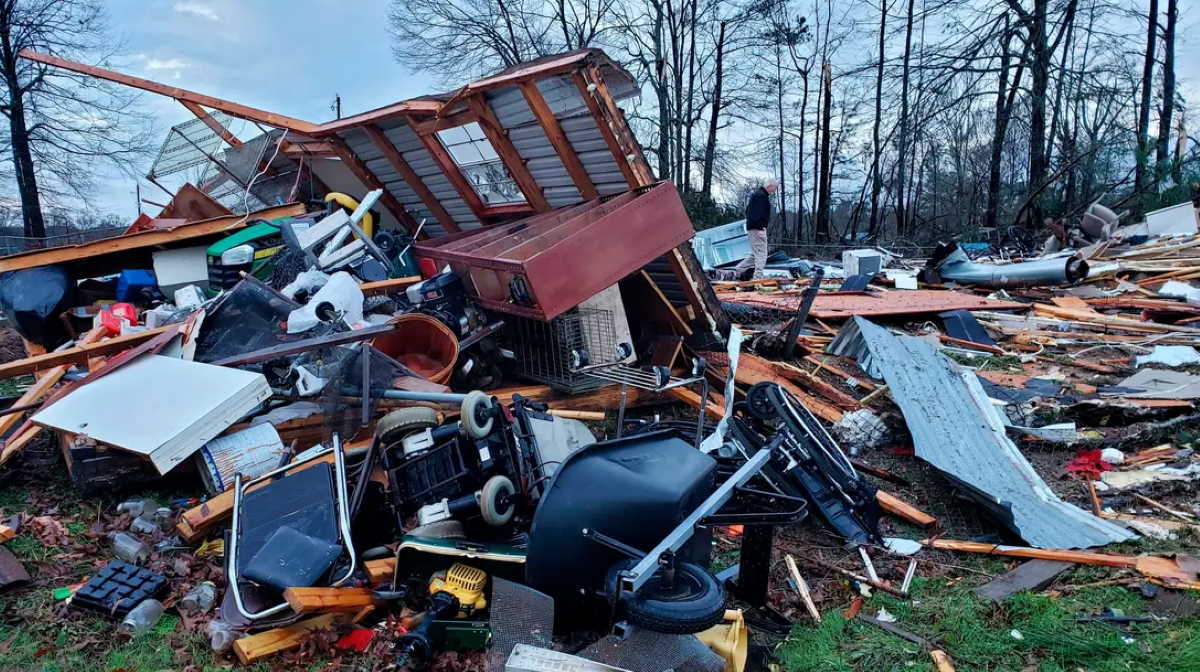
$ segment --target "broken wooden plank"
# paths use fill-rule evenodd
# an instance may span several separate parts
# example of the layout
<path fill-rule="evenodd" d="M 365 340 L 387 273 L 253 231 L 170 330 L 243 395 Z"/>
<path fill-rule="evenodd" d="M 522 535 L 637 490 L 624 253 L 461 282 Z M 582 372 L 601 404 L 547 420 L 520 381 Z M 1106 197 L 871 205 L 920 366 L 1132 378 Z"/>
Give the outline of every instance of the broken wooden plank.
<path fill-rule="evenodd" d="M 363 283 L 358 286 L 365 297 L 387 294 L 399 293 L 406 289 L 411 285 L 419 283 L 424 279 L 420 276 L 406 276 L 404 277 Z"/>
<path fill-rule="evenodd" d="M 937 672 L 956 672 L 956 671 L 949 656 L 942 649 L 931 649 L 929 653 Z"/>
<path fill-rule="evenodd" d="M 394 576 L 396 560 L 395 556 L 388 557 L 364 562 L 364 569 L 368 576 L 369 581 L 372 585 L 379 584 L 386 581 L 390 582 Z"/>
<path fill-rule="evenodd" d="M 700 406 L 700 395 L 696 392 L 690 389 L 683 387 L 676 387 L 667 390 L 666 394 L 679 400 L 687 404 L 693 408 L 699 410 Z M 724 417 L 725 412 L 723 406 L 715 401 L 711 393 L 709 400 L 706 406 L 706 411 L 708 416 L 718 420 Z"/>
<path fill-rule="evenodd" d="M 1136 570 L 1148 578 L 1167 586 L 1200 590 L 1200 583 L 1195 572 L 1180 565 L 1178 558 L 1145 555 L 1133 556 L 1061 549 L 1050 549 L 1022 547 L 947 539 L 928 539 L 921 542 L 925 545 L 934 548 L 984 554 L 1049 560 Z"/>
<path fill-rule="evenodd" d="M 362 587 L 289 587 L 283 592 L 283 596 L 293 611 L 299 614 L 334 612 L 356 612 L 374 604 L 370 589 Z"/>
<path fill-rule="evenodd" d="M 311 632 L 329 627 L 338 618 L 339 614 L 323 614 L 288 626 L 269 630 L 235 640 L 233 644 L 233 650 L 242 664 L 249 664 L 270 655 L 299 646 L 307 638 Z"/>
<path fill-rule="evenodd" d="M 49 375 L 54 375 L 56 366 L 85 365 L 90 358 L 111 355 L 149 340 L 159 334 L 176 327 L 178 325 L 168 325 L 139 332 L 126 334 L 103 340 L 99 340 L 101 329 L 94 329 L 83 336 L 76 346 L 57 351 L 11 361 L 0 365 L 0 379 L 8 378 L 47 370 Z M 18 400 L 17 404 L 30 402 Z"/>
<path fill-rule="evenodd" d="M 244 228 L 257 219 L 273 220 L 282 217 L 295 217 L 305 214 L 305 205 L 298 203 L 251 212 L 249 216 L 233 215 L 200 222 L 194 222 L 171 229 L 155 229 L 132 234 L 101 239 L 78 245 L 52 248 L 27 252 L 0 258 L 0 272 L 57 264 L 65 264 L 72 267 L 79 265 L 81 261 L 133 250 L 144 250 L 174 243 L 227 233 Z M 118 272 L 122 267 L 118 264 L 109 264 L 96 258 L 96 264 L 85 264 L 91 274 L 100 275 Z"/>
<path fill-rule="evenodd" d="M 1043 589 L 1066 570 L 1072 567 L 1073 563 L 1039 559 L 1031 559 L 1003 575 L 975 589 L 973 593 L 985 601 L 1002 602 L 1016 593 L 1027 590 L 1034 591 Z"/>
<path fill-rule="evenodd" d="M 921 527 L 929 528 L 937 525 L 938 521 L 935 517 L 924 512 L 894 495 L 882 490 L 876 490 L 876 498 L 881 508 L 891 514 Z"/>
<path fill-rule="evenodd" d="M 1190 334 L 1200 334 L 1200 328 L 1156 323 L 1092 313 L 1044 304 L 1033 304 L 1034 313 L 1039 315 L 1093 324 L 1138 331 L 1161 333 L 1176 332 Z"/>
<path fill-rule="evenodd" d="M 747 352 L 742 352 L 739 357 L 739 362 L 735 375 L 736 382 L 746 385 L 752 385 L 764 381 L 775 382 L 795 397 L 817 416 L 826 421 L 836 423 L 842 419 L 844 413 L 835 406 L 823 402 L 808 394 L 786 378 L 774 363 Z"/>
<path fill-rule="evenodd" d="M 793 556 L 789 554 L 784 554 L 785 563 L 793 581 L 796 585 L 796 589 L 802 600 L 808 613 L 818 625 L 823 621 L 820 612 L 816 607 L 806 581 L 800 573 L 795 560 Z"/>

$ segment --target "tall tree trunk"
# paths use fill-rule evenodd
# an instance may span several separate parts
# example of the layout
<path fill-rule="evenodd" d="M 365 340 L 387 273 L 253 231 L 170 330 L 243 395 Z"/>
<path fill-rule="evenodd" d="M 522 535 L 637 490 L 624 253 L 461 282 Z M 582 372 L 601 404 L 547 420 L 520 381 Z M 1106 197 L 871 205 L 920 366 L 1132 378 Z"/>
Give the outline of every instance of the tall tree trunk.
<path fill-rule="evenodd" d="M 674 176 L 672 172 L 671 139 L 672 133 L 670 96 L 666 73 L 666 61 L 664 53 L 664 39 L 663 30 L 664 16 L 662 3 L 656 2 L 652 38 L 654 50 L 654 89 L 657 96 L 659 128 L 658 146 L 656 152 L 659 165 L 659 178 L 665 180 L 672 180 Z"/>
<path fill-rule="evenodd" d="M 896 208 L 897 231 L 904 232 L 909 230 L 906 198 L 907 180 L 907 158 L 909 142 L 909 87 L 915 0 L 909 0 L 906 15 L 906 30 L 902 70 L 901 93 L 901 113 L 898 149 L 898 162 Z"/>
<path fill-rule="evenodd" d="M 823 66 L 823 109 L 822 116 L 824 120 L 821 137 L 821 162 L 820 195 L 816 221 L 816 238 L 818 243 L 824 243 L 829 242 L 830 225 L 830 210 L 832 171 L 830 148 L 831 135 L 830 131 L 831 121 L 831 100 L 832 96 L 831 87 L 832 77 L 830 64 L 826 62 Z"/>
<path fill-rule="evenodd" d="M 720 25 L 715 57 L 715 74 L 712 105 L 703 163 L 702 193 L 711 198 L 713 175 L 719 120 L 722 104 L 722 93 L 724 70 L 724 50 L 726 39 L 727 21 L 722 21 Z"/>
<path fill-rule="evenodd" d="M 1141 92 L 1137 125 L 1137 151 L 1135 173 L 1135 190 L 1140 191 L 1146 187 L 1147 167 L 1150 150 L 1148 134 L 1149 130 L 1157 36 L 1158 0 L 1150 0 L 1147 15 L 1147 38 L 1141 85 Z"/>
<path fill-rule="evenodd" d="M 776 66 L 776 93 L 778 132 L 778 152 L 779 172 L 776 177 L 779 185 L 779 199 L 780 227 L 786 231 L 787 224 L 786 213 L 786 179 L 785 148 L 783 96 L 782 54 L 780 45 L 776 44 L 775 48 Z"/>
<path fill-rule="evenodd" d="M 1163 64 L 1163 104 L 1160 116 L 1156 153 L 1156 180 L 1160 181 L 1164 179 L 1169 171 L 1169 142 L 1175 98 L 1175 38 L 1178 13 L 1178 0 L 1168 0 L 1166 12 L 1166 24 L 1163 36 L 1164 41 Z"/>
<path fill-rule="evenodd" d="M 690 43 L 688 51 L 688 87 L 685 124 L 686 128 L 686 137 L 684 143 L 683 187 L 685 192 L 691 192 L 691 168 L 693 156 L 693 136 L 692 131 L 694 124 L 695 104 L 695 83 L 696 79 L 695 68 L 696 63 L 695 52 L 695 43 L 697 24 L 696 12 L 697 0 L 692 0 L 689 26 L 690 36 Z"/>
<path fill-rule="evenodd" d="M 798 139 L 796 180 L 797 184 L 796 195 L 797 229 L 797 242 L 803 240 L 805 221 L 804 196 L 805 192 L 804 177 L 804 156 L 806 125 L 807 106 L 809 94 L 809 68 L 803 71 L 802 97 L 801 101 L 800 120 Z"/>
<path fill-rule="evenodd" d="M 886 0 L 881 0 L 881 7 L 878 37 L 878 56 L 876 72 L 875 93 L 875 114 L 873 123 L 872 136 L 871 193 L 868 232 L 869 237 L 877 236 L 879 225 L 879 197 L 882 186 L 880 162 L 882 154 L 882 149 L 880 145 L 880 131 L 882 111 L 882 86 L 884 63 L 885 34 L 888 5 Z"/>
<path fill-rule="evenodd" d="M 21 200 L 24 236 L 32 238 L 44 238 L 46 234 L 44 220 L 31 151 L 29 135 L 25 118 L 24 99 L 20 83 L 17 77 L 16 59 L 11 40 L 12 25 L 8 21 L 11 9 L 6 8 L 3 13 L 3 23 L 0 27 L 0 55 L 4 60 L 5 82 L 9 92 L 9 108 L 7 112 L 10 128 L 10 141 L 19 196 Z"/>
<path fill-rule="evenodd" d="M 1010 45 L 1011 35 L 1008 30 L 1009 20 L 1006 14 L 1005 19 L 1005 28 L 1001 42 L 1001 51 L 991 149 L 989 160 L 989 177 L 984 227 L 991 229 L 997 225 L 1001 182 L 1001 166 L 1004 140 L 1011 111 L 1007 104 L 1009 67 L 1011 58 Z"/>
<path fill-rule="evenodd" d="M 1031 107 L 1030 121 L 1028 194 L 1034 194 L 1039 190 L 1044 181 L 1047 169 L 1045 148 L 1046 140 L 1046 98 L 1052 57 L 1047 30 L 1049 0 L 1035 0 L 1030 35 L 1032 56 L 1030 101 Z M 1032 221 L 1041 224 L 1041 209 L 1035 204 L 1031 205 Z"/>

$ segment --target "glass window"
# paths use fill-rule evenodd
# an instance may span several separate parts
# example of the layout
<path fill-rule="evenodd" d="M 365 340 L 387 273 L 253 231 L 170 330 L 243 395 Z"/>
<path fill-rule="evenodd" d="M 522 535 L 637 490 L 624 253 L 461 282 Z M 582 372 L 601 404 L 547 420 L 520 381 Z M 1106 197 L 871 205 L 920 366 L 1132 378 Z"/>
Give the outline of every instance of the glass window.
<path fill-rule="evenodd" d="M 476 121 L 462 126 L 438 131 L 438 137 L 464 175 L 486 205 L 523 203 L 526 199 Z"/>

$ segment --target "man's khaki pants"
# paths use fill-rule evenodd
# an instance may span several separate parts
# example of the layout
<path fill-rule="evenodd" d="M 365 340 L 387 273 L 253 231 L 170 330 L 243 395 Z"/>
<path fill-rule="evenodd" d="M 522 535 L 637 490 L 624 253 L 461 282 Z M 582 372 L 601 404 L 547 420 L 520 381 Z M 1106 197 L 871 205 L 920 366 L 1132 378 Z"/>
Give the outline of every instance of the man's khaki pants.
<path fill-rule="evenodd" d="M 768 254 L 768 233 L 766 229 L 748 229 L 747 233 L 751 248 L 751 255 L 742 260 L 734 269 L 735 276 L 740 278 L 745 271 L 753 266 L 754 270 L 753 278 L 758 278 L 762 277 Z"/>

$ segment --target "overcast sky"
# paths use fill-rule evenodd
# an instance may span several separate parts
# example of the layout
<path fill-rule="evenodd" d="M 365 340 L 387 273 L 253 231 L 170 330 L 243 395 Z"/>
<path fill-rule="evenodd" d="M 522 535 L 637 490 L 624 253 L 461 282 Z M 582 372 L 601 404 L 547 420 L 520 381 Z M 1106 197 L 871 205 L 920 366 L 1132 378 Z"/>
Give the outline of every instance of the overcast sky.
<path fill-rule="evenodd" d="M 125 61 L 114 69 L 309 121 L 320 122 L 334 118 L 330 106 L 335 94 L 340 94 L 344 116 L 438 90 L 431 77 L 405 69 L 392 58 L 387 29 L 387 0 L 107 0 L 113 27 L 125 41 Z M 1182 2 L 1176 64 L 1182 90 L 1195 110 L 1189 120 L 1189 135 L 1197 136 L 1200 116 L 1200 40 L 1191 35 L 1200 35 L 1200 3 Z M 137 213 L 134 180 L 112 175 L 99 187 L 94 204 L 100 212 L 113 212 L 132 219 Z M 143 95 L 140 103 L 156 118 L 161 137 L 170 126 L 194 118 L 174 100 L 148 93 Z M 255 127 L 241 128 L 243 122 L 235 121 L 233 129 L 244 140 L 257 134 Z M 166 196 L 149 184 L 143 182 L 143 197 L 159 200 Z"/>
<path fill-rule="evenodd" d="M 404 70 L 391 55 L 387 30 L 387 1 L 379 0 L 106 0 L 112 26 L 125 40 L 123 63 L 113 66 L 116 70 L 313 122 L 322 122 L 335 118 L 330 106 L 335 94 L 341 95 L 343 116 L 434 91 L 430 77 Z M 137 212 L 134 180 L 114 175 L 96 193 L 97 210 L 135 217 Z M 173 99 L 147 93 L 141 96 L 141 105 L 155 117 L 161 138 L 170 126 L 195 118 Z M 255 127 L 235 119 L 233 130 L 245 140 L 259 133 Z M 142 196 L 159 202 L 166 196 L 154 186 L 143 182 Z"/>

